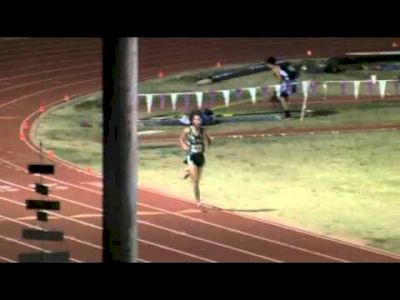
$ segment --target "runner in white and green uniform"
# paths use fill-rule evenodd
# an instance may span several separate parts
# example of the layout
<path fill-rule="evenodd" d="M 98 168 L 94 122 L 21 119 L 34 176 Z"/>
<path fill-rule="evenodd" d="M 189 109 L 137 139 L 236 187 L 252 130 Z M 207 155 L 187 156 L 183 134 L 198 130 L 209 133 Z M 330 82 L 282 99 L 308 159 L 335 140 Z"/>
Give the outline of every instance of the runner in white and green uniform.
<path fill-rule="evenodd" d="M 187 156 L 184 162 L 188 164 L 194 164 L 198 167 L 203 167 L 205 163 L 205 159 L 204 152 L 205 154 L 204 135 L 204 130 L 201 126 L 199 129 L 199 133 L 191 124 L 188 128 L 188 132 L 186 135 L 186 142 L 189 148 L 188 153 L 187 151 Z M 196 135 L 195 131 L 197 131 Z"/>
<path fill-rule="evenodd" d="M 195 111 L 190 114 L 191 125 L 185 128 L 182 132 L 180 138 L 180 145 L 182 149 L 186 151 L 186 158 L 184 161 L 188 166 L 185 172 L 184 179 L 191 177 L 193 184 L 194 189 L 194 193 L 198 207 L 201 205 L 199 185 L 200 177 L 201 179 L 202 170 L 205 164 L 205 141 L 209 147 L 211 142 L 210 138 L 205 131 L 205 130 L 201 125 L 202 121 L 201 118 L 201 114 L 199 111 Z"/>

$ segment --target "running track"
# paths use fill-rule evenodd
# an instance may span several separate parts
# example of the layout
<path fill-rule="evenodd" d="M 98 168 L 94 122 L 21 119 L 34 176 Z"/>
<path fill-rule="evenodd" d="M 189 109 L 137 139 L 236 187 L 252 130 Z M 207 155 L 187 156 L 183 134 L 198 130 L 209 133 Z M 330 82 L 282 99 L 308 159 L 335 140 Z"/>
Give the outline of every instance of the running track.
<path fill-rule="evenodd" d="M 39 226 L 32 212 L 25 210 L 24 201 L 34 196 L 31 185 L 35 178 L 25 172 L 27 164 L 38 160 L 38 152 L 29 144 L 28 131 L 21 126 L 25 119 L 29 124 L 39 115 L 38 108 L 41 103 L 47 106 L 61 102 L 66 93 L 71 97 L 101 90 L 101 52 L 100 41 L 95 39 L 26 39 L 0 42 L 0 244 L 0 262 L 15 262 L 19 253 L 39 250 L 40 243 L 21 239 L 22 228 Z M 378 262 L 400 262 L 400 256 L 340 241 L 267 220 L 260 220 L 210 208 L 206 214 L 198 211 L 191 202 L 155 191 L 142 188 L 139 192 L 138 214 L 139 218 L 139 256 L 141 262 L 347 262 L 373 261 Z M 47 251 L 70 250 L 73 262 L 101 262 L 101 176 L 81 170 L 68 163 L 56 160 L 56 176 L 49 176 L 44 181 L 54 184 L 51 195 L 53 199 L 62 201 L 62 210 L 52 214 L 48 227 L 64 231 L 67 239 L 61 243 L 46 243 Z M 25 140 L 20 140 L 20 132 L 24 132 Z"/>

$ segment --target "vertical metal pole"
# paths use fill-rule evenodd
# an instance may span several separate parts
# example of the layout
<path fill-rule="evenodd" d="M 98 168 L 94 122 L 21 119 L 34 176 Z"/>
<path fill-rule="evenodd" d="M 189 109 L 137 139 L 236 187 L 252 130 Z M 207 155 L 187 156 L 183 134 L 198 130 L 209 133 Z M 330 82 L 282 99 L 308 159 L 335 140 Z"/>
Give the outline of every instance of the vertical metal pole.
<path fill-rule="evenodd" d="M 137 191 L 137 128 L 138 94 L 137 90 L 138 84 L 138 38 L 120 38 L 116 39 L 103 39 L 103 140 L 104 144 L 103 153 L 103 262 L 136 262 L 138 254 L 137 245 L 137 230 L 136 213 Z"/>

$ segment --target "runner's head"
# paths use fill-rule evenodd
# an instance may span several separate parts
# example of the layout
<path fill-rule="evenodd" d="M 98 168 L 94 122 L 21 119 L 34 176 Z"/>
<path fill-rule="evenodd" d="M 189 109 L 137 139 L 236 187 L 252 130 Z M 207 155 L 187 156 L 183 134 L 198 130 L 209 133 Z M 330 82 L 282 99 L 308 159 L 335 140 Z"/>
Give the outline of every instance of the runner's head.
<path fill-rule="evenodd" d="M 269 67 L 271 68 L 276 65 L 276 58 L 272 56 L 270 57 L 267 59 L 266 58 L 266 62 L 268 66 Z"/>
<path fill-rule="evenodd" d="M 196 127 L 200 127 L 202 122 L 202 118 L 201 113 L 199 110 L 195 110 L 190 113 L 189 118 L 191 125 L 195 126 Z"/>

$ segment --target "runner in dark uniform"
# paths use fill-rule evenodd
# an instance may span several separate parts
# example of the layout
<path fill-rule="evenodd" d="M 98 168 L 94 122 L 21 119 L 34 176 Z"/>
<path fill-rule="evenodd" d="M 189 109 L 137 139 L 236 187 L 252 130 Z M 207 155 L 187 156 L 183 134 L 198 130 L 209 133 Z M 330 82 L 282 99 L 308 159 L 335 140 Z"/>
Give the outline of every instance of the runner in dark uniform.
<path fill-rule="evenodd" d="M 205 165 L 205 141 L 209 147 L 211 140 L 201 125 L 202 121 L 200 111 L 194 111 L 190 114 L 190 118 L 191 125 L 184 129 L 181 134 L 180 139 L 180 145 L 183 150 L 187 151 L 186 159 L 184 161 L 188 166 L 185 172 L 184 179 L 191 177 L 193 184 L 195 198 L 199 208 L 201 205 L 200 192 L 199 187 L 199 183 L 204 165 Z"/>
<path fill-rule="evenodd" d="M 290 117 L 291 115 L 289 109 L 289 96 L 294 92 L 296 87 L 294 83 L 295 83 L 295 78 L 290 78 L 290 74 L 287 70 L 283 70 L 277 63 L 275 57 L 271 57 L 266 60 L 267 65 L 272 71 L 275 77 L 279 80 L 280 88 L 280 92 L 276 96 L 280 102 L 283 109 L 285 113 L 285 117 Z"/>

